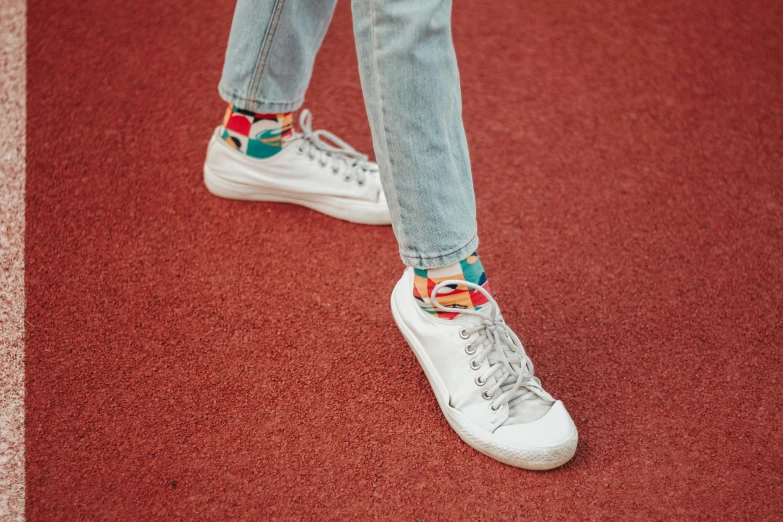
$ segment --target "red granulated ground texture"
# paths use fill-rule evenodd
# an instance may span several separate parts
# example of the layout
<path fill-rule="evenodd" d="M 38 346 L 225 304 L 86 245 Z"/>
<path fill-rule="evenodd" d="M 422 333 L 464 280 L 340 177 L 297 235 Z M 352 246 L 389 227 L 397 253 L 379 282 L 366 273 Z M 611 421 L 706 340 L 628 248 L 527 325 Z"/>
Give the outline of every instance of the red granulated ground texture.
<path fill-rule="evenodd" d="M 783 315 L 783 10 L 775 0 L 496 2 L 458 0 L 452 13 L 463 87 L 464 115 L 474 169 L 483 259 L 505 317 L 521 335 L 546 386 L 566 403 L 581 433 L 573 462 L 552 472 L 531 472 L 502 465 L 467 447 L 449 428 L 411 351 L 393 324 L 388 297 L 402 269 L 391 228 L 360 227 L 290 205 L 229 201 L 210 196 L 201 181 L 206 142 L 226 109 L 216 92 L 232 13 L 232 2 L 135 2 L 30 0 L 28 61 L 27 310 L 27 511 L 29 520 L 560 520 L 779 519 L 783 516 L 782 369 Z M 316 128 L 327 127 L 363 151 L 372 148 L 358 77 L 348 2 L 342 2 L 319 56 L 306 105 L 314 111 Z"/>

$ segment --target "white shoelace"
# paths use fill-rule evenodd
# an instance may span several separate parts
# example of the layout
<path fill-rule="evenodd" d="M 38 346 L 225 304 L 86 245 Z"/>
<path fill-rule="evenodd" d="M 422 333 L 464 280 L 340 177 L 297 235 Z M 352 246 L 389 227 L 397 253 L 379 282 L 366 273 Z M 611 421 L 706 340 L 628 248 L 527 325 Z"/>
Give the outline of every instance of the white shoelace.
<path fill-rule="evenodd" d="M 517 336 L 506 324 L 500 314 L 499 306 L 486 290 L 479 285 L 462 280 L 444 280 L 437 284 L 432 291 L 430 301 L 439 311 L 478 316 L 483 321 L 475 327 L 463 329 L 459 334 L 466 339 L 475 333 L 479 333 L 478 337 L 464 348 L 467 353 L 474 356 L 470 363 L 472 369 L 478 370 L 484 360 L 488 360 L 489 368 L 483 373 L 476 376 L 475 383 L 479 386 L 485 386 L 490 376 L 495 376 L 495 384 L 481 392 L 484 399 L 491 400 L 491 408 L 495 411 L 518 398 L 520 402 L 536 396 L 547 402 L 554 402 L 553 398 L 542 389 L 539 379 L 535 377 L 533 363 L 526 354 L 523 345 Z M 436 297 L 442 288 L 449 285 L 460 285 L 480 292 L 488 299 L 488 304 L 479 310 L 458 310 L 441 306 Z M 501 395 L 494 396 L 499 390 Z"/>
<path fill-rule="evenodd" d="M 293 134 L 291 140 L 301 140 L 297 152 L 308 155 L 311 160 L 318 160 L 321 166 L 325 167 L 329 164 L 334 175 L 342 174 L 343 180 L 347 182 L 354 180 L 360 185 L 364 184 L 367 174 L 377 170 L 375 166 L 368 161 L 368 156 L 357 151 L 344 141 L 329 131 L 323 130 L 312 131 L 312 113 L 306 109 L 300 113 L 300 127 L 302 132 Z"/>

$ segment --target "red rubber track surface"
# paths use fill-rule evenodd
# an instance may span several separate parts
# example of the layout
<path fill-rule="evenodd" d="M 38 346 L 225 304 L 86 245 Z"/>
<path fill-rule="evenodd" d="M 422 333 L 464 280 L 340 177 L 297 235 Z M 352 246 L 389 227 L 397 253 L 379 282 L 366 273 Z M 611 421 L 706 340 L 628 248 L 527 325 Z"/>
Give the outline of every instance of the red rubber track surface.
<path fill-rule="evenodd" d="M 549 473 L 529 472 L 499 464 L 464 445 L 446 424 L 419 365 L 393 324 L 387 299 L 402 269 L 391 229 L 356 226 L 290 205 L 227 201 L 210 196 L 200 180 L 206 142 L 225 109 L 216 92 L 233 8 L 230 2 L 187 2 L 29 1 L 27 248 L 27 507 L 29 520 L 276 520 L 739 519 L 774 519 L 783 513 L 782 361 L 783 333 L 783 11 L 775 0 L 532 2 L 456 1 L 453 16 L 477 196 L 482 258 L 507 319 L 522 337 L 547 388 L 566 403 L 580 431 L 580 447 L 571 464 Z M 318 59 L 308 99 L 317 127 L 325 126 L 364 151 L 372 147 L 360 91 L 348 2 L 341 3 Z"/>

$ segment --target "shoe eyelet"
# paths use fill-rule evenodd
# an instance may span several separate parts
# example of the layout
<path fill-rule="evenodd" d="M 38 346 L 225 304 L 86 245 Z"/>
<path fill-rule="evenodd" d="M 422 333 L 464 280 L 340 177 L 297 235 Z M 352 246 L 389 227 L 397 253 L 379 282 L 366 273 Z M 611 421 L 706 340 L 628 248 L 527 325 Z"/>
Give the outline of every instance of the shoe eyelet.
<path fill-rule="evenodd" d="M 469 336 L 467 332 L 467 329 L 463 328 L 459 331 L 459 336 L 463 339 L 468 339 Z"/>
<path fill-rule="evenodd" d="M 365 182 L 363 181 L 357 181 L 357 184 L 360 186 L 364 186 Z"/>
<path fill-rule="evenodd" d="M 342 178 L 344 182 L 348 182 L 352 181 L 353 178 L 350 176 L 343 176 L 343 178 Z"/>
<path fill-rule="evenodd" d="M 492 398 L 492 394 L 488 392 L 490 391 L 488 390 L 484 390 L 481 395 L 485 400 L 491 400 Z"/>
<path fill-rule="evenodd" d="M 472 355 L 475 354 L 476 350 L 476 348 L 472 346 L 472 343 L 467 345 L 466 344 L 465 351 L 468 355 Z"/>
<path fill-rule="evenodd" d="M 490 409 L 495 412 L 499 410 L 501 408 L 499 407 L 495 408 L 494 403 L 490 403 Z"/>
<path fill-rule="evenodd" d="M 315 155 L 309 154 L 308 153 L 308 157 L 310 160 L 314 160 L 315 159 Z"/>
<path fill-rule="evenodd" d="M 481 367 L 481 363 L 478 361 L 474 359 L 473 358 L 470 362 L 470 365 L 471 369 L 476 370 L 477 370 Z"/>
<path fill-rule="evenodd" d="M 299 147 L 297 147 L 296 151 L 298 155 L 303 155 L 305 151 L 304 150 L 303 148 Z"/>
<path fill-rule="evenodd" d="M 327 166 L 327 162 L 323 162 L 319 161 L 319 165 L 322 167 L 326 167 Z"/>
<path fill-rule="evenodd" d="M 483 379 L 481 375 L 478 375 L 474 380 L 475 384 L 478 386 L 483 386 L 485 383 L 486 385 L 486 380 Z"/>
<path fill-rule="evenodd" d="M 339 170 L 338 168 L 332 168 L 331 170 L 334 175 L 338 174 Z"/>

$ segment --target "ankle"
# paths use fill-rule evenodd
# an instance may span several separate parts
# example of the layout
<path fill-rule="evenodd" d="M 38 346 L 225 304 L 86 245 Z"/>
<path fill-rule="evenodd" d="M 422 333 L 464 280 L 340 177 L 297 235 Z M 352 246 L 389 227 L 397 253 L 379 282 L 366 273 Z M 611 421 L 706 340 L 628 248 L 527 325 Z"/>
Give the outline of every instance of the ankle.
<path fill-rule="evenodd" d="M 452 265 L 431 269 L 415 269 L 413 291 L 414 297 L 419 305 L 423 310 L 440 318 L 453 319 L 463 310 L 470 309 L 477 310 L 487 304 L 487 300 L 481 292 L 456 283 L 440 289 L 437 297 L 438 303 L 444 307 L 455 310 L 452 312 L 445 312 L 435 307 L 430 299 L 434 286 L 442 281 L 449 280 L 466 281 L 481 286 L 486 290 L 489 290 L 487 278 L 478 255 L 475 251 L 470 257 Z"/>
<path fill-rule="evenodd" d="M 229 104 L 223 123 L 223 131 L 221 138 L 234 148 L 247 155 L 256 158 L 268 158 L 280 152 L 284 145 L 284 139 L 293 135 L 292 120 L 292 112 L 272 114 L 262 114 L 244 110 Z"/>

